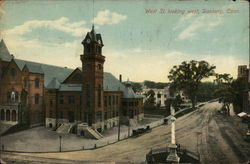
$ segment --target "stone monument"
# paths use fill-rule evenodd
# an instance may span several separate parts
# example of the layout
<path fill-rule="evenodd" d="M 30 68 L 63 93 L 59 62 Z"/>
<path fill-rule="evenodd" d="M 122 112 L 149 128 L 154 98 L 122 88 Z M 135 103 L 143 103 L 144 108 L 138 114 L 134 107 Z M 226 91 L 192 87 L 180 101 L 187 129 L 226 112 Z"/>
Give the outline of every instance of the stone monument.
<path fill-rule="evenodd" d="M 174 117 L 175 113 L 175 109 L 172 106 L 172 104 L 170 108 L 171 110 L 171 115 L 170 119 L 171 123 L 171 144 L 168 146 L 169 150 L 169 156 L 168 154 L 166 161 L 167 159 L 167 162 L 175 163 L 179 163 L 180 159 L 177 154 L 177 147 L 175 137 L 175 124 L 176 118 Z"/>

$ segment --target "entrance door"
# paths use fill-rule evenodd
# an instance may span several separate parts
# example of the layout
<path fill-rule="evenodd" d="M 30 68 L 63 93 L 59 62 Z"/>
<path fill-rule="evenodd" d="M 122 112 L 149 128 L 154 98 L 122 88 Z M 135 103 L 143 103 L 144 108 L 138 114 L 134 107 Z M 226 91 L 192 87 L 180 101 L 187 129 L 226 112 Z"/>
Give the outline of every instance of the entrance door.
<path fill-rule="evenodd" d="M 69 122 L 74 122 L 75 120 L 75 116 L 73 111 L 69 111 L 71 112 L 68 112 L 68 118 Z"/>
<path fill-rule="evenodd" d="M 88 126 L 92 126 L 92 114 L 88 114 Z"/>

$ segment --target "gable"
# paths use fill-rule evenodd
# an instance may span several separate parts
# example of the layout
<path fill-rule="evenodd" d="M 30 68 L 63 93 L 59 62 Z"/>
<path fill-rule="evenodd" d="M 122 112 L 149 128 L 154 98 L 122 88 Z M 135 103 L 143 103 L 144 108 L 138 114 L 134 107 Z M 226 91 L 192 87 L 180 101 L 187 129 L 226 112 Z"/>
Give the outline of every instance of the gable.
<path fill-rule="evenodd" d="M 68 84 L 81 84 L 82 82 L 82 71 L 78 68 L 76 68 L 63 82 L 63 83 Z"/>

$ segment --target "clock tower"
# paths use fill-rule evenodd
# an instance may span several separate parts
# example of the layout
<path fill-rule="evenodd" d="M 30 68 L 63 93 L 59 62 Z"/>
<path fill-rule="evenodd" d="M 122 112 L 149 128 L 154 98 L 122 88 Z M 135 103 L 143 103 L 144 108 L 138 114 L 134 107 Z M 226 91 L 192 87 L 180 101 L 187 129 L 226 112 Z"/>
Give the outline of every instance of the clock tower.
<path fill-rule="evenodd" d="M 91 32 L 88 32 L 85 38 L 82 42 L 84 48 L 83 53 L 81 56 L 82 66 L 83 81 L 82 82 L 82 109 L 84 116 L 84 120 L 83 121 L 88 123 L 89 127 L 96 123 L 97 118 L 97 113 L 103 117 L 103 66 L 105 61 L 105 57 L 102 54 L 102 47 L 104 46 L 102 41 L 101 34 L 96 34 L 93 24 Z"/>

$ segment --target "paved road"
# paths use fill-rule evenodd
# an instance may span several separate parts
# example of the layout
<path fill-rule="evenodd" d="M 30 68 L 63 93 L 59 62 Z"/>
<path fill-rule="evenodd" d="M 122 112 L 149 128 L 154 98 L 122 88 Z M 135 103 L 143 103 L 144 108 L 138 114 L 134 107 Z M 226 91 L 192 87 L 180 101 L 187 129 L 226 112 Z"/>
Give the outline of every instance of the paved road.
<path fill-rule="evenodd" d="M 177 119 L 176 132 L 177 141 L 182 146 L 195 153 L 200 154 L 201 163 L 240 163 L 250 161 L 250 143 L 248 143 L 243 140 L 243 136 L 246 126 L 241 123 L 237 118 L 219 115 L 217 111 L 222 105 L 218 103 L 214 102 L 205 105 L 200 109 Z M 26 159 L 41 161 L 45 162 L 45 158 L 51 158 L 73 160 L 78 161 L 98 161 L 141 162 L 145 161 L 145 156 L 151 148 L 162 148 L 168 145 L 170 141 L 170 125 L 164 125 L 153 129 L 151 133 L 145 134 L 137 138 L 128 139 L 112 145 L 97 149 L 64 153 L 59 153 L 19 154 L 18 155 L 12 154 L 2 154 L 3 159 L 22 160 L 24 155 L 28 155 L 30 157 Z"/>

